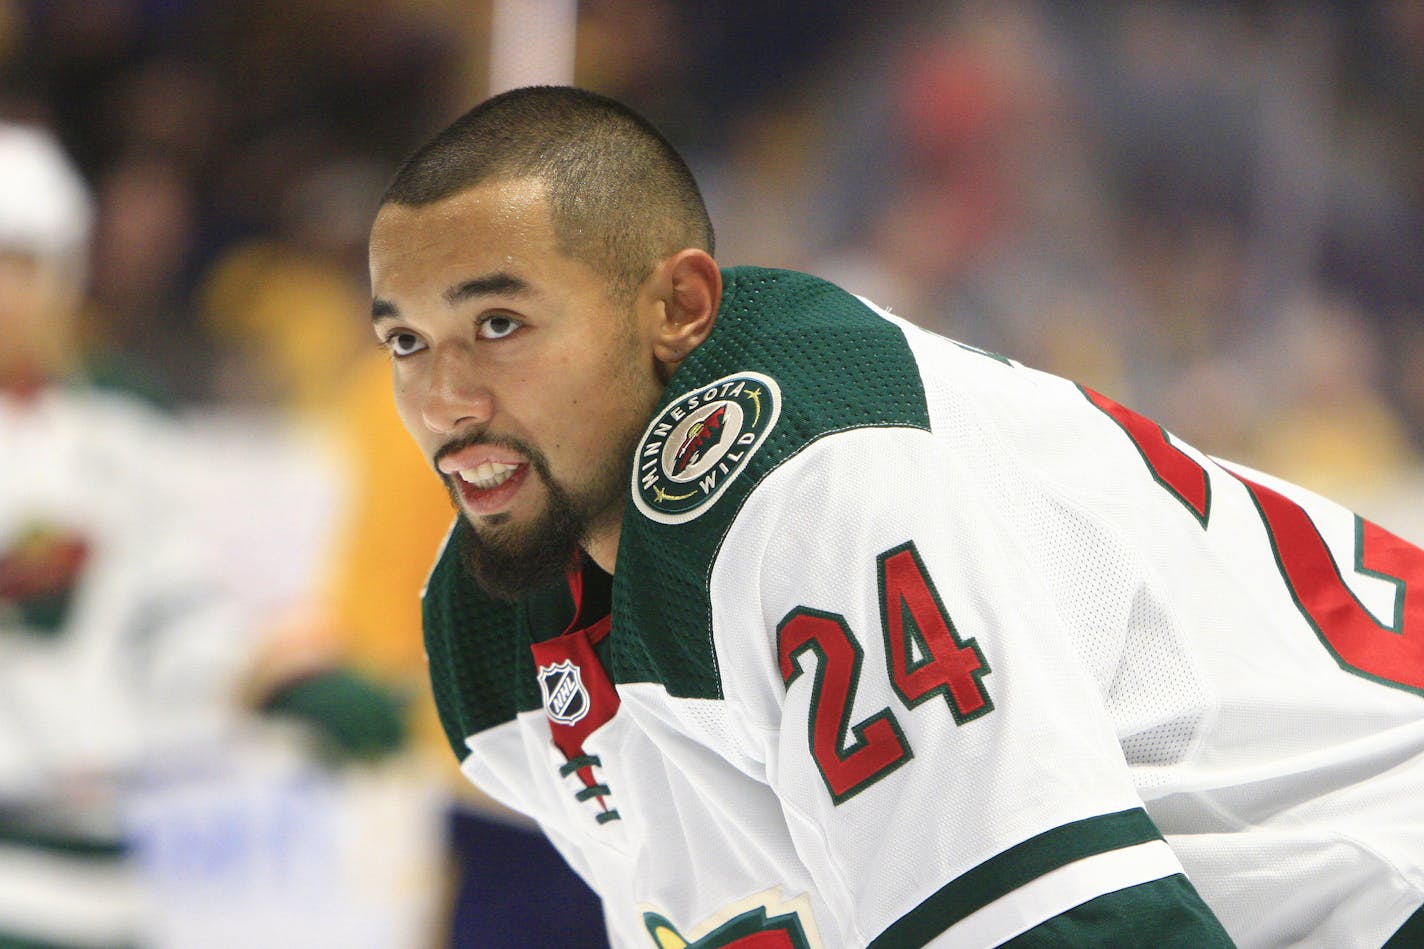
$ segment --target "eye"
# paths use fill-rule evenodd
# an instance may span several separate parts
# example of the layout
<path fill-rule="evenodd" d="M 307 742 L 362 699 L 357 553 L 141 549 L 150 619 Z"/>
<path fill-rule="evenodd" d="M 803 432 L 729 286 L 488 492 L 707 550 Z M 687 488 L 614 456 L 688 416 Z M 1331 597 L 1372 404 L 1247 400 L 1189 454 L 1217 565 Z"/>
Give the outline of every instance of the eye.
<path fill-rule="evenodd" d="M 425 349 L 426 345 L 422 339 L 414 333 L 406 331 L 397 331 L 386 337 L 383 342 L 393 357 L 400 358 L 412 355 Z"/>
<path fill-rule="evenodd" d="M 488 317 L 480 322 L 477 333 L 478 337 L 485 340 L 496 340 L 505 338 L 511 335 L 523 325 L 519 320 L 507 315 L 496 314 Z"/>

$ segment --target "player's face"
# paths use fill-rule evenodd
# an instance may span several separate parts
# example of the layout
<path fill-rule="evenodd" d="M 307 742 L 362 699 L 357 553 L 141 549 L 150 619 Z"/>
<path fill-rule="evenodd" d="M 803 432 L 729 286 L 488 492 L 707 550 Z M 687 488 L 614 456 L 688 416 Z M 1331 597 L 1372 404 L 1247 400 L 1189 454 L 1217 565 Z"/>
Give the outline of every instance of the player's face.
<path fill-rule="evenodd" d="M 17 382 L 29 382 L 64 369 L 72 346 L 72 323 L 79 295 L 78 287 L 58 265 L 27 254 L 0 251 L 0 341 L 0 386 Z"/>
<path fill-rule="evenodd" d="M 541 185 L 531 180 L 486 183 L 436 204 L 418 208 L 385 205 L 373 225 L 370 252 L 374 330 L 392 356 L 395 399 L 404 424 L 435 467 L 477 536 L 470 558 L 477 576 L 491 592 L 511 596 L 556 577 L 569 562 L 576 542 L 607 567 L 603 554 L 616 549 L 633 447 L 662 390 L 634 307 L 612 300 L 606 279 L 591 267 L 560 252 Z"/>

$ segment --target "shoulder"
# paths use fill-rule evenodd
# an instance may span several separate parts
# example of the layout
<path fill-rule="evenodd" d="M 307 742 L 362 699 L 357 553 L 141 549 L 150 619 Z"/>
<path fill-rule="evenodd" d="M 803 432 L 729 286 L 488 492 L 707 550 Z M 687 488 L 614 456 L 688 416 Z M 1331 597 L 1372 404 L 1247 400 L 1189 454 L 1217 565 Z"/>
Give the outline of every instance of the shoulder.
<path fill-rule="evenodd" d="M 107 505 L 119 504 L 148 511 L 166 509 L 180 495 L 187 472 L 196 464 L 187 437 L 187 428 L 175 417 L 125 393 L 97 389 L 79 382 L 45 389 L 31 402 L 6 413 L 7 419 L 27 423 L 24 430 L 30 433 L 18 460 L 50 466 L 49 477 L 57 477 L 60 471 L 86 471 L 94 481 L 89 493 Z"/>
<path fill-rule="evenodd" d="M 715 330 L 673 378 L 638 447 L 631 497 L 641 518 L 660 524 L 679 524 L 701 519 L 726 525 L 735 514 L 736 501 L 777 466 L 826 434 L 867 426 L 930 426 L 925 393 L 914 356 L 901 327 L 835 285 L 797 272 L 733 267 L 726 272 L 726 290 Z"/>
<path fill-rule="evenodd" d="M 126 441 L 128 435 L 136 432 L 166 435 L 177 431 L 180 426 L 178 421 L 168 410 L 129 392 L 84 384 L 70 384 L 49 389 L 43 398 L 56 413 L 81 423 L 116 427 L 118 440 Z"/>
<path fill-rule="evenodd" d="M 637 447 L 615 578 L 616 673 L 622 681 L 654 681 L 685 697 L 720 697 L 708 589 L 712 564 L 746 500 L 770 474 L 820 440 L 842 432 L 871 427 L 928 430 L 930 422 L 923 380 L 902 326 L 831 283 L 796 272 L 734 267 L 726 272 L 726 288 L 715 331 L 676 374 Z"/>

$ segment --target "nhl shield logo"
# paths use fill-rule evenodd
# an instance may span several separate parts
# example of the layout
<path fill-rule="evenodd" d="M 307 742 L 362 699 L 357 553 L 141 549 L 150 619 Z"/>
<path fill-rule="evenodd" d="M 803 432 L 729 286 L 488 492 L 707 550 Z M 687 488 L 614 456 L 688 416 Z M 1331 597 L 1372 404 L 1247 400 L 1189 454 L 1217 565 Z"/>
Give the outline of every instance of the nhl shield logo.
<path fill-rule="evenodd" d="M 569 659 L 551 665 L 539 667 L 537 677 L 547 715 L 552 721 L 565 725 L 574 725 L 587 715 L 591 706 L 590 696 L 582 680 L 580 668 Z"/>
<path fill-rule="evenodd" d="M 651 422 L 639 443 L 631 488 L 637 508 L 646 516 L 661 523 L 676 524 L 696 518 L 717 499 L 735 477 L 740 474 L 775 425 L 780 413 L 780 388 L 772 378 L 759 373 L 741 371 L 678 396 Z"/>

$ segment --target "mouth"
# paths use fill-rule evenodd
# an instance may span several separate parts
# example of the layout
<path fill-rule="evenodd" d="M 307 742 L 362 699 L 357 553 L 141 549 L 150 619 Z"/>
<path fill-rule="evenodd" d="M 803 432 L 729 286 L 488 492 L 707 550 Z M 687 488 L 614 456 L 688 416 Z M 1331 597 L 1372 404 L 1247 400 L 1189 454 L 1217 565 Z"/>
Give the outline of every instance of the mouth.
<path fill-rule="evenodd" d="M 449 480 L 457 492 L 464 508 L 472 515 L 487 516 L 499 513 L 511 504 L 527 476 L 529 468 L 528 464 L 515 464 L 486 462 L 474 468 L 458 470 Z"/>
<path fill-rule="evenodd" d="M 512 451 L 491 445 L 475 445 L 447 453 L 437 461 L 437 467 L 444 476 L 451 490 L 468 514 L 483 517 L 500 513 L 511 505 L 528 475 L 530 464 Z"/>

